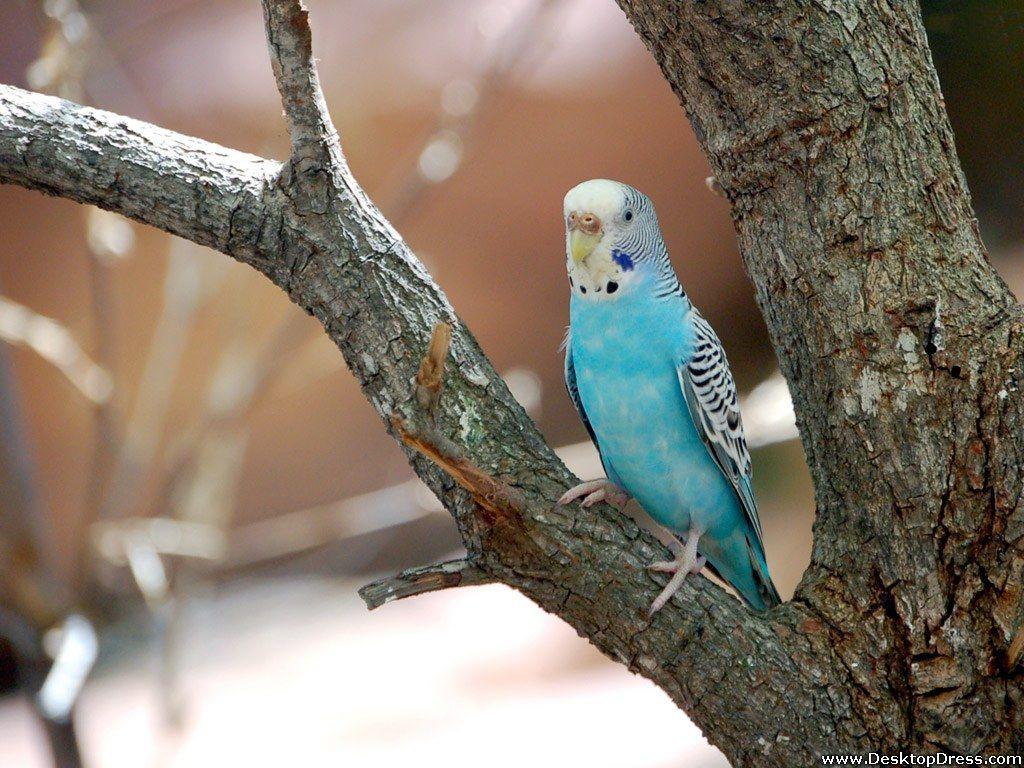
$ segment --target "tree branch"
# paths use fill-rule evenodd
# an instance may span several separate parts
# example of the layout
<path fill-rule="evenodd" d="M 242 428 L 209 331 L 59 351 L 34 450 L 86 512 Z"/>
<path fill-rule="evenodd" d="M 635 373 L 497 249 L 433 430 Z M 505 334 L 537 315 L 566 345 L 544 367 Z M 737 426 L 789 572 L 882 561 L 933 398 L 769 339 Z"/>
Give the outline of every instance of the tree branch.
<path fill-rule="evenodd" d="M 0 84 L 0 178 L 8 182 L 105 208 L 209 247 L 224 250 L 242 245 L 233 241 L 232 223 L 257 220 L 265 211 L 264 200 L 280 164 L 169 131 L 138 121 Z"/>
<path fill-rule="evenodd" d="M 458 559 L 403 571 L 395 576 L 379 580 L 366 585 L 358 591 L 369 610 L 373 610 L 392 601 L 449 588 L 494 583 L 495 579 L 465 559 Z"/>
<path fill-rule="evenodd" d="M 275 0 L 263 0 L 264 21 L 274 74 L 282 100 L 291 138 L 293 159 L 309 156 L 313 160 L 317 155 L 321 163 L 326 162 L 338 144 L 337 135 L 328 112 L 312 53 L 312 35 L 308 20 L 308 12 L 298 0 L 279 2 Z"/>

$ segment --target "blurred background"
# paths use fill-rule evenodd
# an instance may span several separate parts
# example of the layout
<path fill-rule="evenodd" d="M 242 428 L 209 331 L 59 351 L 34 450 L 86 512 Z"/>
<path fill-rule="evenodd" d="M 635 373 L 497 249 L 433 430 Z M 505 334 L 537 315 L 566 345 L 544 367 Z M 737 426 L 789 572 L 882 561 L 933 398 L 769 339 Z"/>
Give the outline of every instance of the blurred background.
<path fill-rule="evenodd" d="M 411 472 L 318 325 L 254 272 L 220 255 L 106 213 L 10 187 L 0 187 L 0 687 L 0 766 L 86 765 L 90 768 L 314 765 L 441 766 L 468 754 L 486 754 L 489 766 L 579 764 L 613 767 L 723 766 L 725 761 L 659 690 L 599 654 L 564 625 L 502 585 L 449 591 L 366 611 L 355 590 L 372 578 L 460 551 L 453 524 Z M 736 248 L 726 202 L 705 188 L 706 166 L 679 105 L 648 54 L 612 0 L 308 0 L 323 85 L 355 175 L 428 266 L 524 406 L 578 475 L 601 474 L 563 387 L 558 347 L 568 318 L 560 206 L 564 191 L 586 177 L 620 178 L 650 193 L 686 289 L 720 332 L 744 394 L 769 562 L 784 598 L 790 595 L 808 560 L 814 500 L 786 395 Z M 0 81 L 60 95 L 253 153 L 284 160 L 288 145 L 256 0 L 4 0 L 0 5 Z M 926 22 L 961 155 L 993 260 L 1018 293 L 1024 280 L 1024 11 L 1017 0 L 925 0 Z"/>

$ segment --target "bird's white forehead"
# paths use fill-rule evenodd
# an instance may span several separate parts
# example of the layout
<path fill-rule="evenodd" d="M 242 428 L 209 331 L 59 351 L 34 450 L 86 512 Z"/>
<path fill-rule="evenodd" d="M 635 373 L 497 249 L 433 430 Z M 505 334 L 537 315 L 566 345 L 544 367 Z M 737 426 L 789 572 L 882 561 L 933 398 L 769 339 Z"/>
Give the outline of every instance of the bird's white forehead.
<path fill-rule="evenodd" d="M 581 183 L 569 190 L 564 199 L 564 212 L 566 216 L 573 211 L 591 213 L 602 219 L 609 219 L 623 208 L 625 204 L 627 187 L 621 183 L 604 179 L 595 179 Z"/>

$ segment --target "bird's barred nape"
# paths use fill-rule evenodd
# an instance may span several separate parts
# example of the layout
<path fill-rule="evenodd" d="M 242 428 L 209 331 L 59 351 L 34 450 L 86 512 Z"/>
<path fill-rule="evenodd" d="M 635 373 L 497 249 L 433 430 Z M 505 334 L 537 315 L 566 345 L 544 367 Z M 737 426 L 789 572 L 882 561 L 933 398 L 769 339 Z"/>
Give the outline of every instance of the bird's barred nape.
<path fill-rule="evenodd" d="M 656 214 L 652 203 L 648 197 L 634 188 L 625 186 L 625 205 L 641 214 L 635 217 L 635 224 L 625 229 L 618 240 L 614 243 L 612 251 L 613 259 L 625 269 L 632 270 L 636 263 L 649 262 L 655 271 L 655 295 L 659 297 L 686 296 L 671 264 L 667 248 L 662 237 Z"/>

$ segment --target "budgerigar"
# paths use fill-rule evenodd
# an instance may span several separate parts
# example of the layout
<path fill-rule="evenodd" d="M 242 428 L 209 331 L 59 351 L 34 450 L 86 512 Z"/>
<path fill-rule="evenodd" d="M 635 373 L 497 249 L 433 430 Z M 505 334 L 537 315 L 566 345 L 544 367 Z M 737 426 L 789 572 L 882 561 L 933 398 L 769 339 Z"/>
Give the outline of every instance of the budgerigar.
<path fill-rule="evenodd" d="M 565 381 L 574 405 L 599 451 L 607 479 L 585 482 L 566 493 L 559 502 L 564 505 L 584 497 L 584 507 L 605 499 L 619 508 L 632 496 L 654 520 L 673 533 L 675 561 L 651 564 L 650 568 L 674 574 L 649 610 L 652 615 L 666 604 L 688 576 L 708 565 L 758 611 L 781 602 L 767 569 L 759 519 L 751 484 L 751 462 L 745 440 L 734 381 L 718 337 L 688 299 L 672 268 L 651 200 L 629 185 L 601 179 L 583 182 L 568 192 L 564 202 L 570 299 L 570 326 L 565 348 Z"/>

